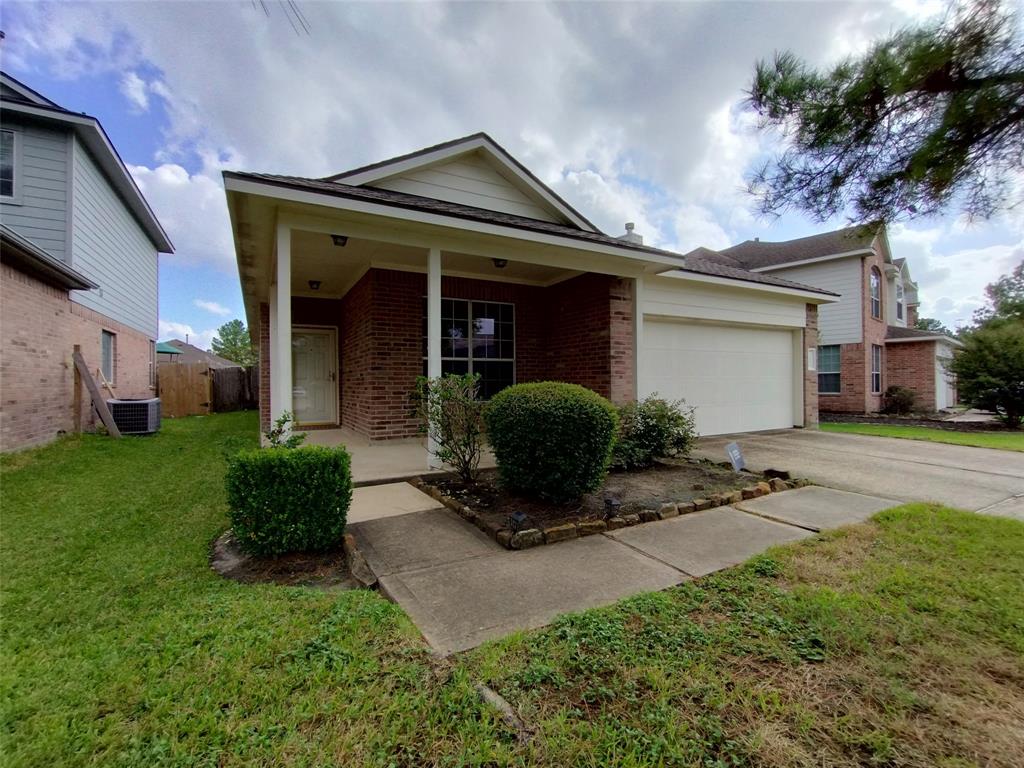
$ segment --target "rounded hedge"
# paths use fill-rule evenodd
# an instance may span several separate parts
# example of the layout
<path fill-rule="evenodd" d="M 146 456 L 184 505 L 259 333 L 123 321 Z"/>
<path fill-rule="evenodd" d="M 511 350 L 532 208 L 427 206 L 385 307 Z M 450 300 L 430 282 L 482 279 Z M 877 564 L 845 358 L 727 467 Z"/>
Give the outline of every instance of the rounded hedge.
<path fill-rule="evenodd" d="M 540 382 L 511 386 L 494 395 L 484 412 L 489 441 L 493 449 L 503 484 L 510 489 L 558 502 L 573 501 L 600 486 L 606 474 L 618 425 L 616 408 L 607 400 L 596 393 L 579 385 L 557 382 Z"/>
<path fill-rule="evenodd" d="M 308 446 L 297 448 L 274 447 L 244 451 L 229 460 L 226 481 L 230 518 L 234 535 L 243 549 L 255 555 L 272 556 L 293 552 L 325 550 L 340 544 L 344 532 L 352 494 L 350 459 L 346 449 Z"/>

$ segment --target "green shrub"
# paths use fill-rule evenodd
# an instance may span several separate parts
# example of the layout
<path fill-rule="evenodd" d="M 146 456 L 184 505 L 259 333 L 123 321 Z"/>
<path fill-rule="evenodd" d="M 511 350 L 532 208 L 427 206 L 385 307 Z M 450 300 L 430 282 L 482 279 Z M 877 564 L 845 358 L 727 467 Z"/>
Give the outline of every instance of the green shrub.
<path fill-rule="evenodd" d="M 683 401 L 668 401 L 654 394 L 641 401 L 626 404 L 619 409 L 620 424 L 617 439 L 613 450 L 611 468 L 625 470 L 640 469 L 652 466 L 656 459 L 687 454 L 692 448 L 697 436 L 693 409 L 685 407 Z"/>
<path fill-rule="evenodd" d="M 414 399 L 421 432 L 435 441 L 437 458 L 450 467 L 466 482 L 474 482 L 477 473 L 484 440 L 484 427 L 482 414 L 484 403 L 479 398 L 479 374 L 454 375 L 450 374 L 434 379 L 418 377 Z"/>
<path fill-rule="evenodd" d="M 539 382 L 508 387 L 494 396 L 484 412 L 489 440 L 495 454 L 501 479 L 507 488 L 556 502 L 572 501 L 598 488 L 606 475 L 618 422 L 615 406 L 600 395 L 579 385 L 556 382 Z"/>
<path fill-rule="evenodd" d="M 310 446 L 297 448 L 266 448 L 241 452 L 229 461 L 226 482 L 230 518 L 234 533 L 242 548 L 254 555 L 270 556 L 299 551 L 316 551 L 330 548 L 340 543 L 345 527 L 352 491 L 349 455 L 345 449 Z"/>
<path fill-rule="evenodd" d="M 916 394 L 912 389 L 896 385 L 887 388 L 883 396 L 883 412 L 887 414 L 902 415 L 908 415 L 913 411 L 916 401 Z"/>
<path fill-rule="evenodd" d="M 984 326 L 963 336 L 964 348 L 956 353 L 948 367 L 948 372 L 956 378 L 957 387 L 960 399 L 974 407 L 995 412 L 1002 421 L 1012 428 L 1020 427 L 1024 418 L 1024 320 L 1006 320 Z"/>

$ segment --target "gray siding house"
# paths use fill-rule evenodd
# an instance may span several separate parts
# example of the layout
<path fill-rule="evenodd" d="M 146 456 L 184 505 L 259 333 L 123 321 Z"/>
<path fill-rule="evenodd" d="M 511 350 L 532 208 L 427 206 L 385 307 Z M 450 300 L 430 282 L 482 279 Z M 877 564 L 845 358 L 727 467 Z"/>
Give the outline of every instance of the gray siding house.
<path fill-rule="evenodd" d="M 2 236 L 2 306 L 0 402 L 0 448 L 7 450 L 43 443 L 72 427 L 73 347 L 78 344 L 95 376 L 120 398 L 149 397 L 155 392 L 155 344 L 158 322 L 158 253 L 172 253 L 171 243 L 97 119 L 65 109 L 5 73 L 0 73 L 0 232 Z M 78 418 L 89 423 L 92 414 L 86 409 Z"/>

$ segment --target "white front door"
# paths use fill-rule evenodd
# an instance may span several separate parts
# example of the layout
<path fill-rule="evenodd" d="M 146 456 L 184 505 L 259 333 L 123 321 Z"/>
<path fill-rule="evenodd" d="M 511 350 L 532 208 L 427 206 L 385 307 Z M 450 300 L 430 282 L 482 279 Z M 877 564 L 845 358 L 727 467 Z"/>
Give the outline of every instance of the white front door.
<path fill-rule="evenodd" d="M 293 403 L 296 424 L 333 424 L 337 422 L 338 385 L 337 380 L 337 338 L 335 329 L 294 328 L 292 337 L 293 359 Z"/>

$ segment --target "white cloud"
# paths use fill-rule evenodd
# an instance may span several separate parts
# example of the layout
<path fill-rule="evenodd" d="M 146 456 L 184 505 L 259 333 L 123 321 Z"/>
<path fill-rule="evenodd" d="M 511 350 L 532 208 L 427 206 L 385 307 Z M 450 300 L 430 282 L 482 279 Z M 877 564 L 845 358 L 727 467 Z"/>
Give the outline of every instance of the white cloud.
<path fill-rule="evenodd" d="M 210 301 L 202 299 L 193 299 L 193 305 L 207 312 L 220 316 L 227 316 L 232 314 L 232 310 L 214 301 Z"/>
<path fill-rule="evenodd" d="M 234 252 L 219 171 L 224 168 L 320 176 L 480 130 L 488 132 L 601 228 L 618 235 L 625 221 L 634 221 L 647 243 L 686 250 L 695 246 L 722 247 L 768 231 L 778 240 L 826 229 L 794 215 L 770 225 L 755 218 L 742 186 L 746 172 L 774 145 L 740 107 L 756 61 L 787 49 L 821 66 L 865 47 L 870 40 L 941 10 L 938 0 L 894 0 L 895 5 L 850 2 L 746 4 L 701 3 L 307 4 L 303 9 L 312 27 L 311 37 L 294 35 L 280 12 L 268 16 L 244 3 L 5 4 L 9 25 L 19 29 L 4 42 L 5 62 L 17 72 L 41 71 L 71 79 L 105 73 L 119 82 L 131 104 L 156 116 L 156 99 L 166 110 L 163 147 L 156 156 L 130 168 L 178 250 L 164 264 L 212 264 L 235 280 Z M 950 323 L 970 307 L 1024 237 L 1023 205 L 980 237 L 943 225 L 916 224 L 893 236 L 896 255 L 909 257 L 929 311 L 944 312 Z"/>
<path fill-rule="evenodd" d="M 211 264 L 225 272 L 232 273 L 235 269 L 235 258 L 225 197 L 219 176 L 214 176 L 214 169 L 208 166 L 196 174 L 191 174 L 181 165 L 167 163 L 151 168 L 144 166 L 129 166 L 129 170 L 174 243 L 175 251 L 174 255 L 162 256 L 162 261 L 186 265 L 204 263 Z"/>
<path fill-rule="evenodd" d="M 149 101 L 147 83 L 134 72 L 130 71 L 125 73 L 120 82 L 120 88 L 121 92 L 129 101 L 137 111 L 146 111 L 149 107 Z"/>
<path fill-rule="evenodd" d="M 217 329 L 209 329 L 197 331 L 189 324 L 160 319 L 159 324 L 159 334 L 160 340 L 179 339 L 205 350 L 209 349 L 213 338 L 217 335 Z"/>

